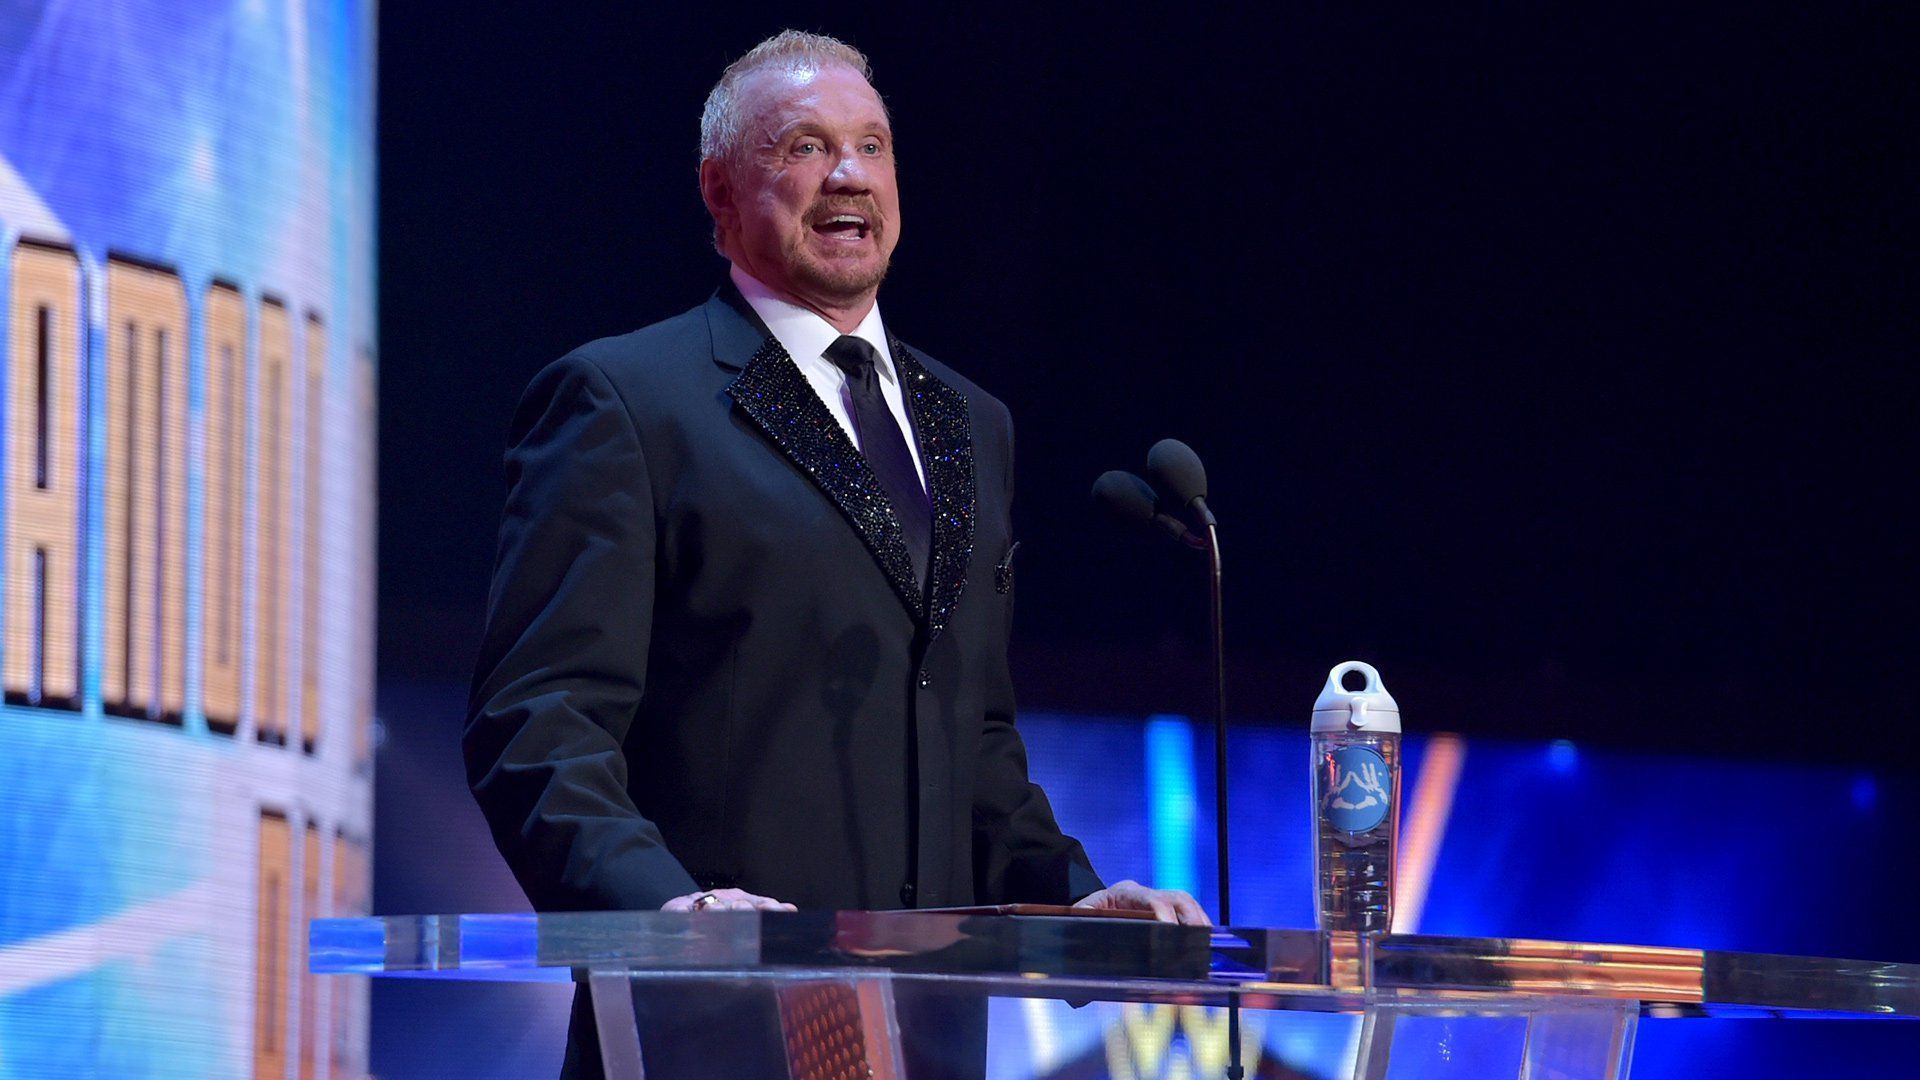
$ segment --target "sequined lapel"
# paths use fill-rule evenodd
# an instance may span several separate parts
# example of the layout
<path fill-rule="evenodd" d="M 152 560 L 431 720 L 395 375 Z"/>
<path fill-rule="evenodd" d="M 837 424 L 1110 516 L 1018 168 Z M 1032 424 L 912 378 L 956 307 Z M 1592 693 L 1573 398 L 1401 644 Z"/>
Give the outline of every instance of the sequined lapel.
<path fill-rule="evenodd" d="M 894 339 L 890 345 L 916 430 L 933 506 L 932 559 L 929 574 L 929 634 L 936 637 L 945 627 L 965 588 L 973 549 L 976 500 L 975 476 L 969 405 L 964 395 L 931 374 L 909 349 Z"/>
<path fill-rule="evenodd" d="M 869 549 L 901 599 L 916 620 L 926 618 L 928 608 L 919 591 L 901 526 L 887 494 L 871 469 L 782 346 L 769 336 L 727 389 L 742 412 L 836 504 Z M 933 579 L 937 583 L 944 566 L 940 553 L 943 530 L 942 503 L 936 486 Z M 970 542 L 972 477 L 969 448 L 967 466 L 969 548 Z M 926 424 L 921 422 L 922 454 L 931 461 L 933 453 L 926 448 Z"/>

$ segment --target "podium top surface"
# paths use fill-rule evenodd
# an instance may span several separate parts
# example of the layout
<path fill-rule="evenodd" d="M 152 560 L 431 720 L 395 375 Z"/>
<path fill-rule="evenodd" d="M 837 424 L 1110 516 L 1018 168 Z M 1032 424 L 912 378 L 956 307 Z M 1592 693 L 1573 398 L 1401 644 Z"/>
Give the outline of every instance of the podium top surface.
<path fill-rule="evenodd" d="M 1363 935 L 1279 928 L 1192 928 L 1132 919 L 993 914 L 978 912 L 626 912 L 429 915 L 313 920 L 310 933 L 310 967 L 314 973 L 521 981 L 567 980 L 583 970 L 626 971 L 636 978 L 726 977 L 776 979 L 886 972 L 902 978 L 942 980 L 995 995 L 1219 1004 L 1231 999 L 1249 1007 L 1349 1011 L 1388 999 L 1483 1010 L 1505 1001 L 1637 1001 L 1649 1016 L 1735 1015 L 1920 1017 L 1920 965 L 1658 947 L 1421 935 Z"/>

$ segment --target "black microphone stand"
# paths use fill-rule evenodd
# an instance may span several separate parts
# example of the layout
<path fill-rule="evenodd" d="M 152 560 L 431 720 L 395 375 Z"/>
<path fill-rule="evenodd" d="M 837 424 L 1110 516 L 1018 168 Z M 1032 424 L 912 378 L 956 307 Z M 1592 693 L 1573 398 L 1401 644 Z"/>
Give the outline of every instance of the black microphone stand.
<path fill-rule="evenodd" d="M 1222 604 L 1223 600 L 1221 555 L 1217 525 L 1209 521 L 1206 531 L 1210 571 L 1211 642 L 1213 655 L 1216 787 L 1216 819 L 1218 888 L 1220 919 L 1223 927 L 1231 924 L 1227 792 L 1227 734 Z"/>
<path fill-rule="evenodd" d="M 1224 649 L 1222 563 L 1217 524 L 1207 514 L 1206 535 L 1210 577 L 1211 639 L 1213 659 L 1216 787 L 1216 828 L 1219 909 L 1221 929 L 1231 927 L 1228 810 L 1226 688 Z M 1228 1051 L 1227 1080 L 1243 1080 L 1244 1070 L 1241 1058 L 1238 1003 L 1230 994 L 1227 1005 Z"/>
<path fill-rule="evenodd" d="M 1163 439 L 1151 448 L 1147 457 L 1150 484 L 1126 473 L 1109 472 L 1095 484 L 1095 499 L 1128 519 L 1156 525 L 1191 547 L 1208 553 L 1209 566 L 1214 695 L 1216 796 L 1216 838 L 1220 929 L 1231 927 L 1226 696 L 1221 548 L 1215 516 L 1205 503 L 1206 483 L 1204 467 L 1189 446 L 1175 439 Z M 1228 1080 L 1243 1080 L 1237 1001 L 1229 990 L 1226 1006 L 1228 1014 Z M 1204 539 L 1194 534 L 1167 507 L 1177 507 L 1179 514 L 1204 526 Z"/>

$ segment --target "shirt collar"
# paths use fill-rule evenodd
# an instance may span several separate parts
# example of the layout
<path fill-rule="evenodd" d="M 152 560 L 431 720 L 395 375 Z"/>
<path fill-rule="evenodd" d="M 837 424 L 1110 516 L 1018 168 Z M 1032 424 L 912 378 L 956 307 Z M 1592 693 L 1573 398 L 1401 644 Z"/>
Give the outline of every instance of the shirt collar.
<path fill-rule="evenodd" d="M 776 296 L 767 286 L 735 264 L 730 268 L 730 276 L 750 306 L 795 361 L 802 364 L 822 359 L 827 348 L 841 336 L 840 332 L 816 312 Z M 877 372 L 890 383 L 897 380 L 877 301 L 849 335 L 863 339 L 874 348 L 879 358 Z"/>

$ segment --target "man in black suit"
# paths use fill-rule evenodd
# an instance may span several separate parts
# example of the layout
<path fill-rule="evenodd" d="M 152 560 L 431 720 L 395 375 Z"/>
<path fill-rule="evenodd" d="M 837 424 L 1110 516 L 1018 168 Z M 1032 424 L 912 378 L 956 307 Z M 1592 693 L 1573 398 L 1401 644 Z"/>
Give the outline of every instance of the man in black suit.
<path fill-rule="evenodd" d="M 1152 910 L 1164 920 L 1206 922 L 1191 896 L 1125 882 L 1105 887 L 1028 777 L 1007 664 L 1013 569 L 1011 423 L 1005 407 L 966 379 L 887 334 L 875 300 L 900 228 L 891 128 L 860 53 L 830 38 L 787 32 L 763 43 L 726 70 L 703 115 L 700 182 L 730 279 L 708 303 L 657 325 L 580 348 L 536 376 L 513 421 L 506 459 L 509 491 L 464 745 L 470 783 L 517 878 L 540 910 L 892 908 L 1023 901 Z"/>

